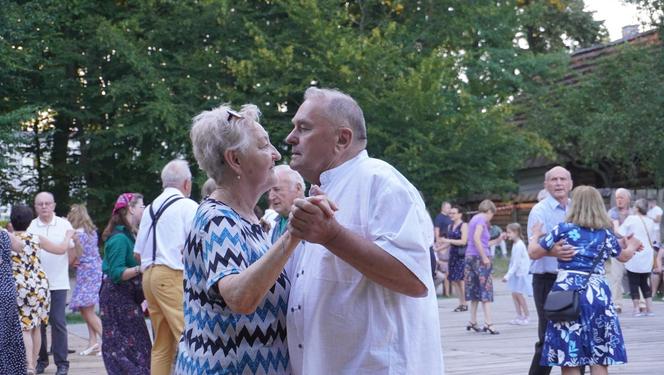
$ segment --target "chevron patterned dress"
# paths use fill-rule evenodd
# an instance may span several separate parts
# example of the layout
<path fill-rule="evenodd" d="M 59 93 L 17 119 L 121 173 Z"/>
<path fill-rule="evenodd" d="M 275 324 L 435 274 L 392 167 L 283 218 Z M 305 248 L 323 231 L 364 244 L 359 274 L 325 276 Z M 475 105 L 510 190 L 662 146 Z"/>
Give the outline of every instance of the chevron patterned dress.
<path fill-rule="evenodd" d="M 290 374 L 286 335 L 286 313 L 290 283 L 284 271 L 276 281 L 254 313 L 248 315 L 238 314 L 231 311 L 219 294 L 217 286 L 218 281 L 228 275 L 238 274 L 255 262 L 269 249 L 269 241 L 259 225 L 250 223 L 224 203 L 208 198 L 200 205 L 185 246 L 184 255 L 185 278 L 184 283 L 184 303 L 185 325 L 178 352 L 176 374 Z"/>

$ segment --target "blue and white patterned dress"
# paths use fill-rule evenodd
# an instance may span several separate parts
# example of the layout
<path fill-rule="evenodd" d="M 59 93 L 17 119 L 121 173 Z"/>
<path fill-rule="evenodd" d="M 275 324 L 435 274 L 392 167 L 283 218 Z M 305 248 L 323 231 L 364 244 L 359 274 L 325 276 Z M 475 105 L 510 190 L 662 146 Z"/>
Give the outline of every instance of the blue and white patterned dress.
<path fill-rule="evenodd" d="M 247 315 L 233 313 L 218 292 L 217 284 L 223 277 L 240 273 L 264 255 L 269 248 L 270 243 L 260 225 L 248 222 L 226 204 L 207 198 L 198 208 L 191 231 L 185 244 L 184 259 L 184 304 L 185 326 L 179 345 L 176 374 L 290 374 L 286 332 L 286 315 L 290 282 L 283 271 L 254 313 Z"/>
<path fill-rule="evenodd" d="M 575 248 L 576 253 L 571 261 L 559 261 L 559 273 L 552 290 L 580 290 L 585 288 L 587 272 L 592 272 L 584 292 L 580 292 L 581 316 L 576 320 L 565 322 L 548 322 L 542 354 L 541 365 L 575 367 L 585 365 L 605 365 L 622 364 L 627 362 L 627 356 L 619 321 L 612 300 L 611 293 L 604 275 L 604 261 L 610 256 L 617 257 L 620 253 L 621 249 L 612 231 L 605 229 L 590 229 L 566 222 L 557 226 L 539 242 L 544 249 L 550 250 L 556 242 L 563 240 Z M 601 251 L 602 260 L 591 270 L 593 262 Z"/>

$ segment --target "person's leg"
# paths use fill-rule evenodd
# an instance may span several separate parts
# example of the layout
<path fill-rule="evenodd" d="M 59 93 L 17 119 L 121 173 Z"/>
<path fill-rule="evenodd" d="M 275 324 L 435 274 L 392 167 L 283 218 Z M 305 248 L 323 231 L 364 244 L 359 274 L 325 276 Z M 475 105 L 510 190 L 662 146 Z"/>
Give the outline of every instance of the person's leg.
<path fill-rule="evenodd" d="M 519 302 L 517 295 L 519 293 L 513 292 L 511 293 L 512 297 L 513 303 L 515 307 L 516 315 L 516 319 L 520 319 L 521 317 L 521 310 Z"/>
<path fill-rule="evenodd" d="M 650 284 L 649 285 L 650 279 L 650 273 L 639 273 L 640 283 L 640 288 L 644 298 L 645 302 L 645 309 L 646 313 L 652 313 L 652 290 Z"/>
<path fill-rule="evenodd" d="M 153 327 L 155 335 L 155 341 L 152 348 L 151 363 L 151 373 L 168 375 L 171 371 L 171 367 L 178 343 L 184 327 L 183 298 L 183 278 L 182 271 L 176 271 L 164 266 L 154 266 L 149 269 L 144 278 L 144 289 L 152 319 L 152 309 L 156 312 L 158 319 L 153 321 Z"/>
<path fill-rule="evenodd" d="M 51 326 L 52 346 L 52 350 L 55 364 L 59 367 L 63 366 L 68 367 L 69 363 L 67 359 L 68 353 L 68 337 L 65 314 L 67 290 L 51 290 L 51 303 L 49 321 Z"/>
<path fill-rule="evenodd" d="M 629 281 L 630 294 L 633 304 L 633 314 L 635 315 L 640 312 L 639 307 L 639 291 L 640 281 L 639 275 L 630 271 L 627 271 L 628 283 Z"/>
<path fill-rule="evenodd" d="M 543 306 L 547 296 L 552 287 L 555 280 L 555 275 L 541 274 L 533 274 L 533 293 L 538 319 L 538 340 L 535 345 L 535 350 L 529 371 L 529 375 L 548 375 L 551 371 L 551 367 L 540 365 L 542 348 L 544 343 L 544 337 L 546 329 L 547 319 L 544 317 Z"/>
<path fill-rule="evenodd" d="M 472 300 L 470 306 L 470 323 L 476 323 L 477 321 L 477 315 L 478 305 L 479 301 Z"/>
<path fill-rule="evenodd" d="M 581 374 L 581 372 L 579 367 L 561 367 L 561 374 L 564 375 L 577 375 Z"/>
<path fill-rule="evenodd" d="M 516 293 L 516 298 L 520 307 L 522 319 L 528 319 L 529 315 L 529 311 L 528 308 L 527 303 L 523 294 L 519 293 Z"/>
<path fill-rule="evenodd" d="M 613 302 L 618 312 L 622 312 L 622 273 L 620 269 L 619 261 L 614 258 L 609 261 L 608 267 L 606 267 L 606 275 L 610 290 L 613 298 Z"/>
<path fill-rule="evenodd" d="M 651 275 L 651 283 L 652 295 L 656 295 L 659 289 L 659 286 L 661 278 L 661 273 L 657 273 L 653 272 Z"/>
<path fill-rule="evenodd" d="M 493 324 L 492 321 L 491 306 L 491 302 L 485 301 L 483 301 L 482 304 L 483 312 L 486 326 L 490 326 Z"/>
<path fill-rule="evenodd" d="M 608 366 L 604 365 L 592 365 L 591 368 L 591 375 L 608 375 Z"/>
<path fill-rule="evenodd" d="M 463 280 L 462 280 L 458 282 L 459 287 L 460 299 L 461 303 L 463 306 L 467 306 L 467 302 L 465 296 L 465 284 Z"/>
<path fill-rule="evenodd" d="M 35 358 L 33 355 L 34 349 L 33 345 L 32 332 L 33 328 L 28 330 L 22 330 L 22 335 L 25 349 L 26 359 L 26 366 L 28 370 L 33 370 L 35 367 Z M 34 328 L 34 330 L 38 330 L 38 328 Z"/>
<path fill-rule="evenodd" d="M 94 310 L 94 306 L 81 307 L 80 312 L 87 326 L 89 334 L 88 343 L 88 348 L 92 347 L 97 344 L 98 344 L 98 340 L 101 336 L 101 322 L 99 318 L 96 314 Z"/>
<path fill-rule="evenodd" d="M 31 355 L 33 359 L 33 363 L 36 365 L 38 358 L 41 346 L 41 332 L 40 327 L 35 327 L 35 328 L 31 330 L 32 348 L 32 352 L 29 354 Z M 26 349 L 26 353 L 30 353 Z"/>
<path fill-rule="evenodd" d="M 39 329 L 40 331 L 40 341 L 41 343 L 39 347 L 38 362 L 43 368 L 47 367 L 49 362 L 47 345 L 48 341 L 47 339 L 46 332 L 47 325 L 42 324 Z"/>

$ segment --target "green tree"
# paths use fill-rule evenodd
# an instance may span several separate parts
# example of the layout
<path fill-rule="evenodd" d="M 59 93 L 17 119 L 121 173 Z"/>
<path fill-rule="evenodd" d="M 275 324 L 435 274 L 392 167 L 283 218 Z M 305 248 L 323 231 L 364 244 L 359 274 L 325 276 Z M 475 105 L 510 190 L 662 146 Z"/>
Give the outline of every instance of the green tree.
<path fill-rule="evenodd" d="M 621 185 L 637 187 L 647 184 L 660 186 L 664 179 L 664 150 L 661 143 L 664 138 L 664 119 L 660 110 L 664 105 L 664 54 L 661 46 L 640 46 L 622 45 L 615 53 L 599 59 L 593 72 L 578 73 L 570 69 L 563 71 L 561 77 L 568 77 L 565 81 L 551 82 L 529 93 L 527 116 L 527 125 L 550 142 L 557 154 L 570 161 L 578 167 L 592 170 L 602 179 L 604 187 Z"/>
<path fill-rule="evenodd" d="M 577 28 L 571 18 L 586 22 L 588 18 L 570 16 L 581 10 L 571 5 L 563 11 L 533 16 L 535 4 L 455 0 L 433 1 L 334 1 L 292 0 L 175 2 L 171 1 L 101 2 L 78 0 L 0 1 L 0 125 L 4 130 L 0 145 L 29 153 L 38 162 L 35 179 L 24 181 L 23 194 L 46 188 L 55 192 L 61 215 L 70 201 L 86 199 L 97 221 L 105 219 L 116 195 L 124 190 L 146 193 L 148 202 L 160 189 L 158 171 L 170 158 L 185 157 L 193 162 L 187 133 L 193 115 L 226 101 L 236 105 L 251 102 L 263 109 L 263 122 L 287 160 L 288 148 L 283 142 L 307 85 L 336 87 L 354 96 L 364 109 L 369 129 L 369 152 L 394 164 L 422 190 L 428 201 L 514 190 L 513 172 L 525 158 L 548 147 L 532 132 L 511 126 L 512 100 L 521 90 L 548 75 L 550 62 L 561 60 L 542 53 L 559 50 L 562 33 L 581 44 L 592 41 L 593 27 Z M 547 25 L 549 16 L 557 27 L 539 36 L 547 47 L 543 51 L 525 48 L 515 43 L 515 35 L 525 29 L 524 22 Z M 49 111 L 50 126 L 38 132 L 18 132 L 43 111 Z M 2 173 L 23 173 L 7 164 Z M 16 196 L 19 192 L 8 189 L 6 194 Z M 194 166 L 199 181 L 204 179 Z"/>

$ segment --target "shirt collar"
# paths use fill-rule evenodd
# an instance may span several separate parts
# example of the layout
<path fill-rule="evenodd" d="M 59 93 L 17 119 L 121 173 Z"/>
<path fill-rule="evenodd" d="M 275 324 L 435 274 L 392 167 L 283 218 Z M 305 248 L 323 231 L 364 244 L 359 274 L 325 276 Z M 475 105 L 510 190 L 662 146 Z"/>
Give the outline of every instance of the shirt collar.
<path fill-rule="evenodd" d="M 43 227 L 52 226 L 56 226 L 57 216 L 54 215 L 53 218 L 50 223 L 45 223 L 38 217 L 36 218 L 36 222 L 37 226 Z"/>
<path fill-rule="evenodd" d="M 178 189 L 173 187 L 167 187 L 164 189 L 164 193 L 167 193 L 169 196 L 175 194 L 179 195 L 184 197 L 183 193 Z"/>
<path fill-rule="evenodd" d="M 549 195 L 546 199 L 545 197 L 545 202 L 548 206 L 549 208 L 554 210 L 556 209 L 560 209 L 566 211 L 571 203 L 571 199 L 568 198 L 566 207 L 561 206 L 560 204 L 553 196 Z"/>
<path fill-rule="evenodd" d="M 368 158 L 368 154 L 366 150 L 362 150 L 353 158 L 349 160 L 334 168 L 328 170 L 321 173 L 320 178 L 321 185 L 325 185 L 329 183 L 340 176 L 343 176 L 358 163 Z"/>

